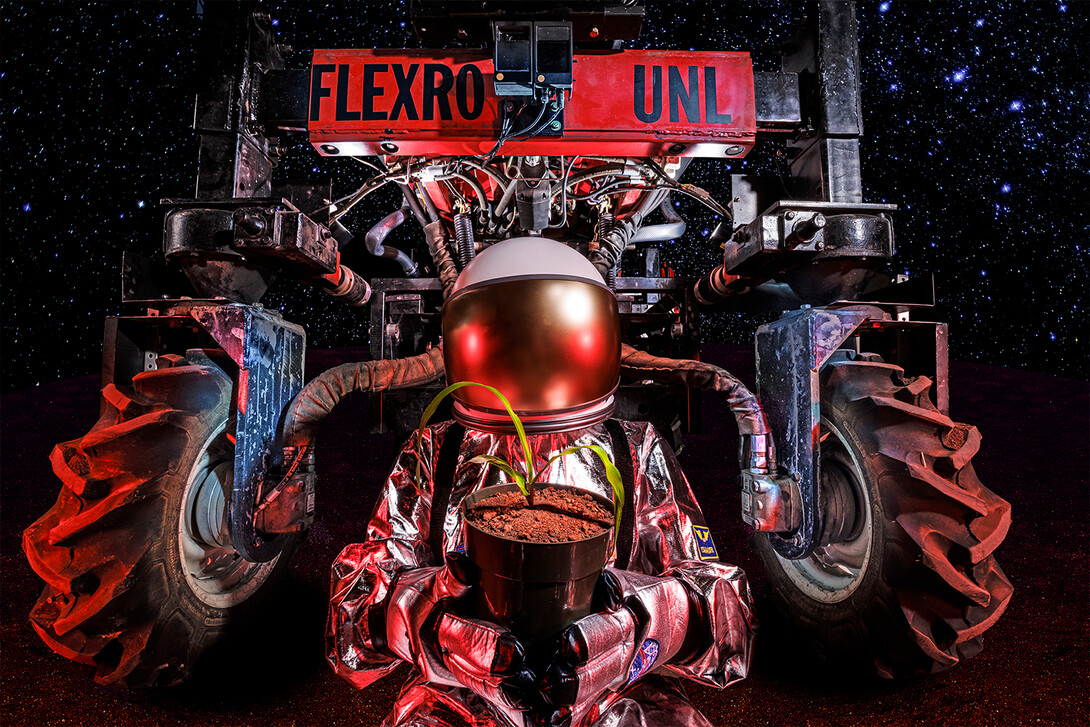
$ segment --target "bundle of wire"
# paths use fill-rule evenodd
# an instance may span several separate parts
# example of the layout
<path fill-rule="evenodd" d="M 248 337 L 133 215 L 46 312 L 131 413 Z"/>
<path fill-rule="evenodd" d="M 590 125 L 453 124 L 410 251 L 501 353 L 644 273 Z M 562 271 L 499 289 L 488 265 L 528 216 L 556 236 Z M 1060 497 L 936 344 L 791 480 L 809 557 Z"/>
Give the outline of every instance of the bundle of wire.
<path fill-rule="evenodd" d="M 545 131 L 561 114 L 565 105 L 565 97 L 562 91 L 554 91 L 550 93 L 548 98 L 543 98 L 537 115 L 533 122 L 523 129 L 518 131 L 512 130 L 518 114 L 509 117 L 505 114 L 500 136 L 493 147 L 483 158 L 483 164 L 489 163 L 506 141 L 529 139 Z M 550 117 L 545 118 L 547 109 L 554 103 L 556 107 Z"/>

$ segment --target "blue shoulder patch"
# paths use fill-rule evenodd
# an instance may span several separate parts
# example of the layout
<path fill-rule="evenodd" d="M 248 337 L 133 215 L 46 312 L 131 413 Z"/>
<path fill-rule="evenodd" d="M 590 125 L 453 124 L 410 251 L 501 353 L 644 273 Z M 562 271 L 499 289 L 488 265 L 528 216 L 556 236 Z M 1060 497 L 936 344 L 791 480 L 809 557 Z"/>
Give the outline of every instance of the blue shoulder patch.
<path fill-rule="evenodd" d="M 698 550 L 700 559 L 704 561 L 718 560 L 718 555 L 709 528 L 703 526 L 693 525 L 692 529 L 697 542 Z"/>
<path fill-rule="evenodd" d="M 652 668 L 656 661 L 660 651 L 660 643 L 653 639 L 646 639 L 642 643 L 631 664 L 628 675 L 628 682 L 629 684 L 638 679 L 644 674 Z"/>

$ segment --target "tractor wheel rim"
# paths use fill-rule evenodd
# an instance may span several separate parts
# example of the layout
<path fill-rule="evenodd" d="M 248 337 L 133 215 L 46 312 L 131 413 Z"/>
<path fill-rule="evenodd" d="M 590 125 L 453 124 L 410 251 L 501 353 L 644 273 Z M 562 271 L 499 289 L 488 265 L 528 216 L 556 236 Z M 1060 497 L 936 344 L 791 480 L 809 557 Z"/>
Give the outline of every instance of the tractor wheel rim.
<path fill-rule="evenodd" d="M 226 426 L 221 426 L 206 442 L 187 479 L 178 526 L 178 545 L 181 566 L 188 586 L 200 601 L 215 608 L 227 608 L 244 602 L 260 587 L 274 567 L 279 556 L 266 563 L 256 563 L 245 560 L 231 545 L 227 527 L 226 510 L 233 481 L 233 452 L 226 444 Z"/>
<path fill-rule="evenodd" d="M 862 464 L 842 432 L 824 417 L 821 421 L 822 430 L 830 436 L 823 437 L 821 466 L 823 485 L 827 477 L 846 477 L 855 497 L 857 518 L 861 516 L 864 522 L 852 529 L 853 535 L 845 540 L 817 547 L 810 556 L 797 560 L 780 559 L 787 577 L 806 595 L 816 601 L 829 604 L 843 601 L 852 595 L 862 582 L 870 565 L 873 541 L 873 521 L 870 492 L 862 480 Z"/>

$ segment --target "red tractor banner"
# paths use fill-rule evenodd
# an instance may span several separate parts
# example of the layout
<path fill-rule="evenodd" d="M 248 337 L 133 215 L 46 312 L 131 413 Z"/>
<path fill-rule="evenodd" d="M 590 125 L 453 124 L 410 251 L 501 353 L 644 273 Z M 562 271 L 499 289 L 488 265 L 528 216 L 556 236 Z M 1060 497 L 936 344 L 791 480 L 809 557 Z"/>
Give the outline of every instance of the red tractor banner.
<path fill-rule="evenodd" d="M 618 51 L 574 54 L 573 88 L 567 92 L 562 115 L 562 133 L 506 142 L 502 153 L 520 155 L 562 155 L 742 157 L 753 145 L 756 129 L 752 60 L 747 52 Z M 315 50 L 311 70 L 309 109 L 309 140 L 324 155 L 476 155 L 488 153 L 500 135 L 502 104 L 510 102 L 495 94 L 493 60 L 479 51 L 343 50 Z"/>

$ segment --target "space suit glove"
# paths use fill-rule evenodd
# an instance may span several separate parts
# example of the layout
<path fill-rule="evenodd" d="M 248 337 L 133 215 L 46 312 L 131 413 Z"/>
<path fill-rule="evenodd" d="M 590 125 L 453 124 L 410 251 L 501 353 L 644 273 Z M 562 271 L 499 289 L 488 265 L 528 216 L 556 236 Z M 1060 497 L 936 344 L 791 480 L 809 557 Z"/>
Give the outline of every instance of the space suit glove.
<path fill-rule="evenodd" d="M 530 694 L 536 691 L 533 676 L 525 666 L 525 648 L 509 631 L 496 624 L 469 617 L 472 610 L 471 595 L 475 567 L 463 553 L 447 553 L 445 566 L 401 570 L 391 584 L 386 600 L 384 628 L 371 627 L 371 632 L 381 631 L 386 634 L 386 649 L 394 655 L 415 664 L 425 679 L 435 684 L 466 687 L 488 700 L 518 710 L 525 709 Z"/>
<path fill-rule="evenodd" d="M 606 691 L 617 691 L 634 682 L 653 669 L 664 664 L 685 661 L 706 638 L 706 628 L 700 615 L 699 601 L 678 578 L 653 576 L 607 568 L 603 576 L 602 590 L 605 610 L 580 619 L 562 632 L 556 654 L 543 679 L 542 694 L 555 711 L 550 720 L 552 724 L 578 724 L 581 718 Z"/>
<path fill-rule="evenodd" d="M 442 665 L 435 648 L 434 637 L 435 627 L 442 615 L 453 608 L 468 601 L 471 589 L 470 564 L 461 554 L 449 553 L 446 566 L 433 567 L 402 568 L 391 582 L 382 607 L 371 610 L 369 628 L 371 635 L 385 634 L 385 643 L 376 642 L 375 647 L 418 666 L 427 678 Z M 382 618 L 385 623 L 375 623 Z"/>
<path fill-rule="evenodd" d="M 449 672 L 459 683 L 492 703 L 498 703 L 516 710 L 529 709 L 537 692 L 536 678 L 527 666 L 525 647 L 510 631 L 496 624 L 447 611 L 437 621 L 436 638 L 441 659 Z"/>

